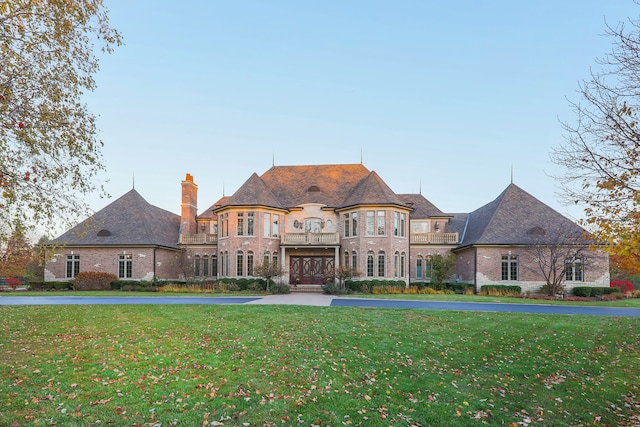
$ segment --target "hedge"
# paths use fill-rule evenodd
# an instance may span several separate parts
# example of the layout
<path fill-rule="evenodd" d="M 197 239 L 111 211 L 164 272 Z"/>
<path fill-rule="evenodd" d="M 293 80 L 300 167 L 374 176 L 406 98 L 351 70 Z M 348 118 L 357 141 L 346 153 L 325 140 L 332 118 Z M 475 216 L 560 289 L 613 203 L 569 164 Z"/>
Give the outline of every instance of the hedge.
<path fill-rule="evenodd" d="M 411 282 L 409 286 L 414 286 L 421 290 L 425 288 L 430 288 L 434 290 L 447 290 L 452 291 L 456 294 L 466 294 L 469 289 L 474 289 L 475 285 L 470 283 L 460 282 L 454 282 L 437 285 L 430 282 L 424 282 L 420 281 L 418 282 Z"/>
<path fill-rule="evenodd" d="M 31 290 L 42 290 L 46 291 L 51 290 L 73 290 L 73 283 L 69 281 L 57 281 L 55 282 L 51 281 L 47 282 L 41 281 L 31 281 L 29 284 Z"/>
<path fill-rule="evenodd" d="M 581 287 L 574 287 L 572 291 L 574 296 L 587 297 L 597 297 L 602 295 L 606 295 L 618 292 L 621 290 L 617 287 L 591 287 L 583 286 Z"/>

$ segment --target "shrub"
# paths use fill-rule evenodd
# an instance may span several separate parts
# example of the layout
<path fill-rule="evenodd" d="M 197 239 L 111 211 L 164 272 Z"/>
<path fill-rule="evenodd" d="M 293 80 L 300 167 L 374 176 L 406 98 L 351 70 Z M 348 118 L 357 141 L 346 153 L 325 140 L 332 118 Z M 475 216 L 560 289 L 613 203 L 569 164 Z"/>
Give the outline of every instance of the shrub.
<path fill-rule="evenodd" d="M 580 287 L 574 287 L 572 291 L 574 296 L 589 297 L 597 297 L 602 295 L 606 295 L 614 293 L 619 293 L 620 289 L 616 287 L 596 287 L 582 286 Z"/>
<path fill-rule="evenodd" d="M 632 293 L 634 290 L 634 284 L 627 280 L 618 280 L 616 281 L 611 281 L 610 283 L 610 287 L 614 287 L 620 289 L 620 292 L 625 293 Z"/>
<path fill-rule="evenodd" d="M 274 294 L 285 294 L 290 292 L 290 286 L 287 284 L 281 283 L 277 283 L 270 286 L 270 292 Z"/>
<path fill-rule="evenodd" d="M 516 285 L 482 285 L 480 291 L 480 295 L 489 296 L 515 296 L 521 294 L 521 287 Z"/>
<path fill-rule="evenodd" d="M 113 274 L 104 272 L 81 272 L 74 278 L 73 285 L 74 289 L 82 291 L 87 290 L 111 290 L 111 282 L 117 279 L 117 276 Z"/>
<path fill-rule="evenodd" d="M 18 288 L 16 287 L 23 285 L 23 281 L 15 277 L 8 277 L 4 279 L 6 284 L 14 291 Z"/>

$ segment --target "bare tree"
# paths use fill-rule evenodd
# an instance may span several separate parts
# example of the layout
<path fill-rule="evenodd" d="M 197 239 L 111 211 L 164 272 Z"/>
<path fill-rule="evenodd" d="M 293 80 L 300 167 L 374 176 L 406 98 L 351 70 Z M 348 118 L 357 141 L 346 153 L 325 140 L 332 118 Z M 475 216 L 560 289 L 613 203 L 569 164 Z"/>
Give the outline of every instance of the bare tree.
<path fill-rule="evenodd" d="M 553 296 L 564 291 L 568 271 L 572 280 L 582 280 L 585 264 L 588 260 L 591 253 L 590 242 L 585 239 L 585 235 L 578 227 L 561 224 L 550 230 L 539 228 L 532 229 L 529 233 L 533 241 L 528 250 L 533 259 L 533 266 L 528 268 L 536 274 L 541 274 L 545 280 L 547 295 Z"/>
<path fill-rule="evenodd" d="M 335 270 L 334 274 L 340 288 L 344 290 L 345 288 L 345 281 L 354 278 L 352 277 L 357 277 L 361 274 L 353 267 L 346 265 L 348 266 L 342 266 Z"/>
<path fill-rule="evenodd" d="M 262 264 L 256 265 L 254 268 L 253 275 L 259 277 L 266 279 L 266 291 L 268 292 L 270 289 L 270 283 L 272 278 L 281 276 L 283 273 L 282 267 L 276 259 L 270 263 L 265 260 Z"/>
<path fill-rule="evenodd" d="M 553 161 L 564 168 L 565 172 L 560 178 L 563 185 L 563 195 L 566 202 L 584 205 L 585 225 L 593 229 L 599 238 L 612 244 L 608 249 L 622 256 L 635 258 L 635 264 L 640 269 L 640 187 L 640 126 L 639 122 L 640 102 L 640 21 L 631 19 L 614 27 L 607 25 L 606 35 L 613 39 L 613 49 L 603 58 L 597 60 L 598 68 L 592 71 L 590 79 L 579 84 L 579 101 L 569 101 L 576 116 L 575 122 L 562 122 L 565 133 L 565 142 L 551 153 Z"/>

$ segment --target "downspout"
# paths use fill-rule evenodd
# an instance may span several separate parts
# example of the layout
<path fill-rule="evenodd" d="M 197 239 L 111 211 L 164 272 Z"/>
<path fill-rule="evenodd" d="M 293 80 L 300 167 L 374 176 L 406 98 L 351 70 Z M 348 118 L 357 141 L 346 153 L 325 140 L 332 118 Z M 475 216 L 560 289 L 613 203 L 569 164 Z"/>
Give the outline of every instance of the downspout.
<path fill-rule="evenodd" d="M 157 247 L 154 246 L 153 251 L 153 279 L 154 281 L 157 280 L 157 276 L 156 265 L 157 265 L 156 260 L 156 253 Z"/>

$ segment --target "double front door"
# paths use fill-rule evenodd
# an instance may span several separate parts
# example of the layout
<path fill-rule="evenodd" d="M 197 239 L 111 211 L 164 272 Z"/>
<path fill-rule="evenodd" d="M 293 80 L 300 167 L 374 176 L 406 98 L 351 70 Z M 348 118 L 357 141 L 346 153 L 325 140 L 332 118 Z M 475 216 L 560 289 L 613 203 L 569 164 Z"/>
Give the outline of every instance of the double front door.
<path fill-rule="evenodd" d="M 290 259 L 290 284 L 324 284 L 327 280 L 333 279 L 335 267 L 335 262 L 334 257 L 328 256 L 292 256 Z"/>

